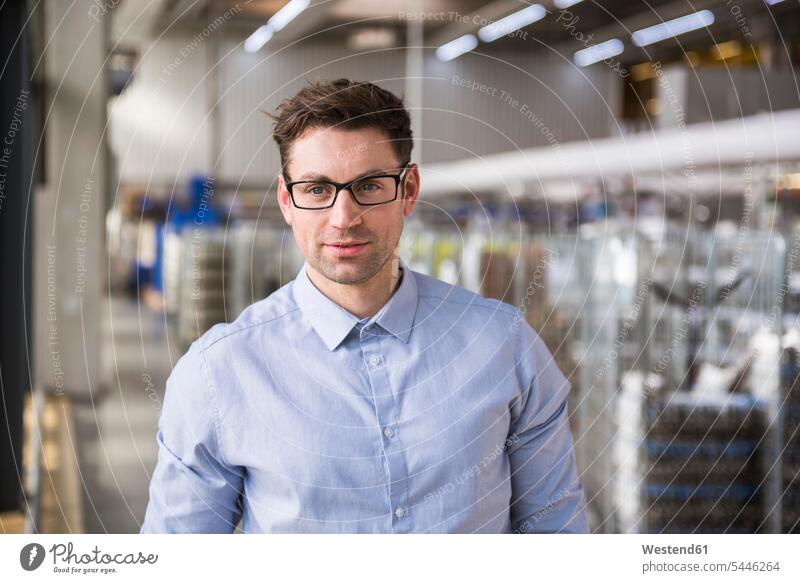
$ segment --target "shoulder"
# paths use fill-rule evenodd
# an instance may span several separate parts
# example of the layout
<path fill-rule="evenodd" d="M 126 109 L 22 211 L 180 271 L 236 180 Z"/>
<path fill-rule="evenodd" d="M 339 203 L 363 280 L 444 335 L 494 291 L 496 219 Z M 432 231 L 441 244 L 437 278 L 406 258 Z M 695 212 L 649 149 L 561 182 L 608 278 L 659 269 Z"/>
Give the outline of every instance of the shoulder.
<path fill-rule="evenodd" d="M 201 353 L 213 352 L 222 344 L 231 345 L 229 343 L 246 342 L 255 334 L 261 334 L 264 330 L 285 325 L 296 317 L 299 309 L 294 301 L 291 291 L 293 282 L 289 282 L 265 298 L 248 306 L 233 322 L 216 324 L 195 341 L 193 345 Z"/>
<path fill-rule="evenodd" d="M 206 385 L 205 391 L 213 407 L 223 418 L 242 397 L 242 392 L 247 390 L 247 383 L 240 382 L 242 378 L 247 378 L 247 371 L 268 366 L 264 359 L 279 351 L 269 349 L 284 341 L 287 329 L 294 325 L 300 313 L 291 293 L 291 281 L 265 298 L 248 306 L 233 322 L 216 324 L 196 340 L 192 344 L 172 373 L 182 380 L 191 379 Z"/>
<path fill-rule="evenodd" d="M 421 312 L 416 321 L 429 322 L 439 334 L 460 345 L 467 345 L 477 354 L 493 360 L 501 370 L 514 370 L 521 390 L 529 386 L 532 378 L 538 377 L 546 378 L 548 384 L 562 385 L 563 381 L 543 340 L 528 322 L 522 312 L 514 306 L 498 300 L 483 297 L 466 289 L 443 282 L 432 277 L 414 272 L 417 282 Z"/>
<path fill-rule="evenodd" d="M 458 318 L 451 323 L 470 326 L 480 323 L 488 326 L 501 328 L 506 331 L 519 325 L 521 314 L 519 310 L 510 304 L 494 299 L 484 297 L 476 293 L 459 286 L 453 285 L 424 274 L 414 272 L 417 283 L 420 304 L 431 310 L 434 317 L 451 318 Z"/>

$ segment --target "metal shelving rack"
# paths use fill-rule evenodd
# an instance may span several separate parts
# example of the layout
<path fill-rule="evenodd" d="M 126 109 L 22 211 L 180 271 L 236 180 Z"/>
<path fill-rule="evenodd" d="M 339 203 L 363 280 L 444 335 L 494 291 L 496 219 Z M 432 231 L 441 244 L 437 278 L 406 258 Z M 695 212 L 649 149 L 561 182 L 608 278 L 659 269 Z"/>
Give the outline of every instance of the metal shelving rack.
<path fill-rule="evenodd" d="M 645 486 L 641 495 L 647 531 L 713 531 L 769 532 L 777 530 L 774 514 L 777 452 L 773 435 L 780 430 L 776 415 L 777 393 L 777 362 L 766 375 L 754 375 L 753 363 L 770 359 L 769 345 L 777 343 L 781 333 L 780 286 L 782 282 L 783 240 L 773 232 L 741 231 L 731 236 L 715 232 L 687 232 L 681 248 L 686 251 L 666 261 L 675 277 L 667 283 L 656 268 L 653 273 L 654 294 L 649 294 L 645 322 L 656 333 L 647 345 L 642 371 L 660 373 L 662 386 L 650 393 L 645 405 L 646 429 L 643 456 Z M 725 386 L 715 388 L 711 375 L 728 370 Z M 664 423 L 664 416 L 680 419 L 680 423 Z M 654 252 L 653 264 L 658 265 L 660 253 Z M 667 367 L 664 355 L 671 356 Z"/>

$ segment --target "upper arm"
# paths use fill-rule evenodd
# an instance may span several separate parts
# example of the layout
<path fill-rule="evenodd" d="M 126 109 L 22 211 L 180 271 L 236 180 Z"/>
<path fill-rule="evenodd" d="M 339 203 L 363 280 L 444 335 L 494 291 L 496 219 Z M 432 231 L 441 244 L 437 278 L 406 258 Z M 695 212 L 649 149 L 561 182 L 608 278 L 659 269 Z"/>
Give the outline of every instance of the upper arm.
<path fill-rule="evenodd" d="M 233 532 L 241 516 L 238 502 L 243 487 L 243 469 L 228 463 L 225 459 L 215 401 L 214 387 L 210 383 L 203 354 L 195 343 L 178 362 L 168 380 L 157 436 L 158 446 L 158 462 L 150 483 L 150 498 L 141 532 L 199 532 L 210 533 Z"/>
<path fill-rule="evenodd" d="M 508 452 L 511 470 L 512 491 L 511 510 L 512 529 L 516 532 L 587 532 L 584 496 L 575 461 L 573 440 L 569 425 L 567 397 L 571 387 L 541 339 L 526 322 L 522 321 L 517 331 L 518 376 L 522 391 L 512 406 Z"/>

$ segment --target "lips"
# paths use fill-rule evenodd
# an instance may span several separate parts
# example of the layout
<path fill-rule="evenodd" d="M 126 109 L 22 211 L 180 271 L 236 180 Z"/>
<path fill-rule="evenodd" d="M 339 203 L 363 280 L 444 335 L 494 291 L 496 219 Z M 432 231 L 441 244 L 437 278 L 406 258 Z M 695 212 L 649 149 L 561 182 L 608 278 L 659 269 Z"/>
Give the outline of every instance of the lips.
<path fill-rule="evenodd" d="M 362 245 L 367 243 L 363 241 L 343 241 L 345 242 L 340 242 L 328 243 L 327 245 L 331 246 L 344 247 L 349 247 Z"/>
<path fill-rule="evenodd" d="M 344 241 L 342 242 L 331 243 L 325 244 L 325 247 L 331 251 L 335 255 L 341 257 L 347 257 L 359 254 L 361 252 L 365 249 L 369 242 L 359 241 Z"/>

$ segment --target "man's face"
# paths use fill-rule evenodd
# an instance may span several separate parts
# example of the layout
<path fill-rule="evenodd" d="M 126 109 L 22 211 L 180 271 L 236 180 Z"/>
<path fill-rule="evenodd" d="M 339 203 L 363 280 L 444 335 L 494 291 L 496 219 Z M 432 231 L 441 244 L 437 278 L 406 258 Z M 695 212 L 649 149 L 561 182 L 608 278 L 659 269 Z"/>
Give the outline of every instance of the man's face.
<path fill-rule="evenodd" d="M 293 206 L 282 175 L 279 180 L 278 195 L 280 207 L 286 221 L 292 228 L 296 242 L 309 265 L 327 279 L 340 284 L 357 284 L 367 281 L 380 272 L 392 257 L 400 239 L 405 217 L 411 214 L 419 189 L 419 178 L 417 166 L 410 166 L 398 188 L 398 196 L 395 201 L 375 206 L 361 206 L 353 198 L 349 190 L 340 190 L 333 207 L 320 210 L 299 209 Z M 402 161 L 398 159 L 385 133 L 376 128 L 349 130 L 330 128 L 315 128 L 307 131 L 292 144 L 286 171 L 288 181 L 309 180 L 326 180 L 343 183 L 372 174 L 400 174 Z"/>

